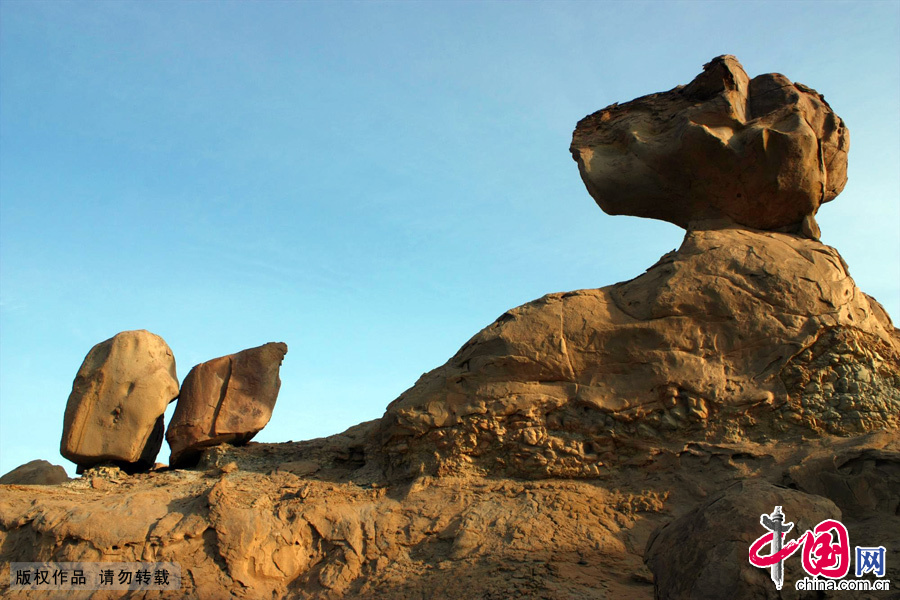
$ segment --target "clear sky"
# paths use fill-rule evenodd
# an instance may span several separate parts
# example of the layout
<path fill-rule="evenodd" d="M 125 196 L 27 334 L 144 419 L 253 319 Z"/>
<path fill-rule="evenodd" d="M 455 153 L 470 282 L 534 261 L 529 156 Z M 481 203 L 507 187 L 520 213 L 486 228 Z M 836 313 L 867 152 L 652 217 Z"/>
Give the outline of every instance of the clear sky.
<path fill-rule="evenodd" d="M 0 22 L 0 474 L 37 457 L 75 469 L 58 454 L 64 408 L 76 372 L 89 348 L 123 330 L 145 328 L 163 337 L 175 352 L 180 380 L 196 363 L 275 340 L 289 345 L 274 417 L 257 441 L 301 440 L 328 435 L 383 414 L 384 407 L 426 371 L 443 363 L 470 337 L 506 310 L 550 292 L 597 287 L 634 277 L 680 243 L 683 231 L 666 223 L 603 214 L 584 189 L 568 147 L 576 121 L 601 107 L 689 82 L 711 57 L 736 54 L 750 75 L 776 71 L 820 91 L 851 129 L 850 179 L 844 193 L 818 213 L 824 242 L 839 248 L 860 288 L 880 300 L 894 319 L 900 317 L 900 14 L 899 2 L 290 2 L 82 2 L 1 0 Z"/>

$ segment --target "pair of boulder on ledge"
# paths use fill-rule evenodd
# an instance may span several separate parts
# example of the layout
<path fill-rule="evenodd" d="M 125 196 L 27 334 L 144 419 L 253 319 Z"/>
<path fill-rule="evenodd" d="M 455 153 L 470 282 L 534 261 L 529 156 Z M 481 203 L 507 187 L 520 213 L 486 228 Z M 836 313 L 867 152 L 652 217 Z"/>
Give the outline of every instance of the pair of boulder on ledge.
<path fill-rule="evenodd" d="M 78 372 L 66 407 L 60 453 L 78 465 L 78 472 L 101 463 L 111 462 L 133 471 L 151 468 L 161 448 L 164 429 L 164 413 L 169 403 L 179 400 L 165 436 L 172 450 L 171 465 L 189 464 L 203 448 L 227 442 L 236 444 L 247 443 L 269 422 L 280 388 L 279 369 L 287 350 L 286 344 L 273 342 L 196 365 L 186 377 L 180 391 L 173 352 L 162 338 L 145 330 L 122 332 L 92 348 Z"/>

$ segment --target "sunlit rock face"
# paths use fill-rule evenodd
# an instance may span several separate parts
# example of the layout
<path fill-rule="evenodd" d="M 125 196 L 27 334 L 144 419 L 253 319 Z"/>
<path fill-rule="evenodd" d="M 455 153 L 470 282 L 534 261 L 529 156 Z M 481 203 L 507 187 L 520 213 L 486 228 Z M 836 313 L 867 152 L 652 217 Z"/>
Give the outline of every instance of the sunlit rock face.
<path fill-rule="evenodd" d="M 818 92 L 778 74 L 766 74 L 750 79 L 733 55 L 715 57 L 691 83 L 662 93 L 648 95 L 623 104 L 612 105 L 582 119 L 576 127 L 570 149 L 589 193 L 606 213 L 661 219 L 689 229 L 704 220 L 725 219 L 755 229 L 801 232 L 817 239 L 818 231 L 813 218 L 820 205 L 835 198 L 847 182 L 848 129 Z"/>
<path fill-rule="evenodd" d="M 884 579 L 900 581 L 900 336 L 879 304 L 858 289 L 838 251 L 811 238 L 812 212 L 842 187 L 847 134 L 817 96 L 774 75 L 748 81 L 734 58 L 722 57 L 689 87 L 635 102 L 643 109 L 609 108 L 607 122 L 641 123 L 633 169 L 620 172 L 595 157 L 581 166 L 595 175 L 604 169 L 630 186 L 607 198 L 621 213 L 668 217 L 689 227 L 682 244 L 632 280 L 604 287 L 549 294 L 506 312 L 389 405 L 384 416 L 326 438 L 286 443 L 246 443 L 269 421 L 278 393 L 286 344 L 272 343 L 201 363 L 185 379 L 169 432 L 173 466 L 130 475 L 117 468 L 95 464 L 78 479 L 46 487 L 0 478 L 0 582 L 11 581 L 14 562 L 127 562 L 163 560 L 180 564 L 182 587 L 164 598 L 621 598 L 644 600 L 788 598 L 802 572 L 798 557 L 784 572 L 784 594 L 774 587 L 770 572 L 748 563 L 748 547 L 766 531 L 759 518 L 780 506 L 796 537 L 826 518 L 839 519 L 857 543 L 888 549 Z M 65 423 L 74 444 L 90 434 L 122 443 L 147 428 L 177 391 L 173 360 L 145 340 L 125 336 L 92 349 L 76 382 Z M 748 198 L 747 190 L 767 190 L 770 219 L 778 231 L 760 229 L 729 215 L 729 185 Z M 677 179 L 681 160 L 698 179 L 671 196 L 652 189 L 666 176 Z M 797 116 L 815 133 L 825 170 L 808 169 L 809 138 Z M 111 427 L 121 415 L 146 416 L 143 430 Z M 598 144 L 581 146 L 576 155 L 620 157 Z M 637 169 L 653 164 L 660 178 L 645 182 Z M 303 399 L 313 420 L 324 397 Z M 725 159 L 747 162 L 730 180 Z M 824 195 L 810 195 L 818 176 Z M 832 116 L 835 135 L 823 133 Z"/>
<path fill-rule="evenodd" d="M 507 312 L 465 344 L 446 364 L 422 376 L 415 385 L 390 404 L 382 421 L 382 443 L 398 473 L 475 469 L 532 477 L 590 477 L 673 443 L 679 447 L 688 441 L 757 441 L 793 435 L 849 435 L 900 428 L 900 339 L 883 307 L 857 288 L 836 249 L 794 234 L 731 227 L 689 231 L 681 247 L 632 280 L 610 286 L 548 295 Z"/>
<path fill-rule="evenodd" d="M 131 469 L 142 469 L 151 467 L 161 447 L 164 429 L 163 418 L 166 407 L 178 396 L 179 390 L 174 354 L 162 338 L 145 330 L 123 332 L 93 347 L 84 360 L 77 374 L 66 406 L 60 450 L 62 455 L 78 465 L 79 470 L 105 462 L 113 462 Z"/>

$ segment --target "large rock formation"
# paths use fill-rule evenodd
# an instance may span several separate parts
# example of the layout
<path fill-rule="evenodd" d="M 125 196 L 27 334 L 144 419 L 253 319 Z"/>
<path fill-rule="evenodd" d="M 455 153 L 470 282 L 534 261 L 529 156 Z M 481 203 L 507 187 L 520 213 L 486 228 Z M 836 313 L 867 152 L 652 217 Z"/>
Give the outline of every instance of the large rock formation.
<path fill-rule="evenodd" d="M 162 338 L 145 330 L 122 332 L 92 348 L 78 371 L 66 407 L 60 451 L 63 456 L 78 465 L 79 470 L 103 462 L 115 462 L 135 468 L 151 467 L 161 447 L 164 429 L 163 414 L 168 404 L 178 396 L 178 381 L 173 353 Z"/>
<path fill-rule="evenodd" d="M 247 443 L 269 422 L 280 388 L 279 370 L 287 349 L 286 344 L 272 342 L 264 345 L 202 363 L 192 368 L 184 381 L 174 415 L 166 433 L 166 438 L 172 450 L 170 464 L 177 465 L 195 460 L 202 448 L 228 442 L 236 444 Z"/>
<path fill-rule="evenodd" d="M 776 74 L 749 79 L 733 56 L 715 58 L 690 85 L 607 108 L 578 122 L 571 148 L 589 192 L 606 212 L 664 219 L 688 228 L 683 244 L 633 280 L 604 288 L 549 295 L 509 311 L 470 340 L 448 363 L 427 374 L 389 406 L 380 429 L 380 442 L 396 475 L 457 472 L 465 468 L 524 477 L 595 476 L 646 453 L 656 445 L 690 440 L 723 441 L 827 433 L 842 435 L 900 427 L 900 339 L 883 308 L 857 288 L 838 252 L 818 242 L 813 216 L 821 203 L 833 199 L 845 185 L 848 132 L 818 93 Z"/>
<path fill-rule="evenodd" d="M 900 340 L 882 307 L 857 288 L 835 249 L 794 235 L 732 228 L 688 232 L 680 248 L 631 281 L 600 289 L 552 294 L 508 312 L 474 337 L 446 364 L 427 374 L 389 406 L 381 424 L 382 442 L 399 474 L 453 472 L 473 466 L 481 470 L 526 477 L 597 476 L 656 445 L 694 440 L 763 440 L 786 435 L 849 434 L 899 428 L 900 416 Z"/>
<path fill-rule="evenodd" d="M 588 191 L 605 212 L 661 219 L 686 228 L 696 221 L 724 218 L 755 229 L 799 231 L 818 238 L 813 218 L 820 205 L 835 198 L 846 184 L 849 135 L 845 126 L 818 92 L 778 74 L 766 74 L 750 79 L 733 55 L 714 58 L 690 84 L 603 109 L 579 121 L 570 147 Z"/>

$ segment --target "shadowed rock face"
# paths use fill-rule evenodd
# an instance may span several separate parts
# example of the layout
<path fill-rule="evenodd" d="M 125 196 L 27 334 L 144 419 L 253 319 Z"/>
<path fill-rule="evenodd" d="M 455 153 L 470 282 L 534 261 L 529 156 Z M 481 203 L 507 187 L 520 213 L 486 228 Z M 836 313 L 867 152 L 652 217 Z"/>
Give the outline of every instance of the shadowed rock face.
<path fill-rule="evenodd" d="M 132 463 L 135 468 L 151 467 L 161 447 L 164 428 L 163 415 L 168 404 L 178 396 L 178 382 L 173 352 L 162 338 L 145 330 L 122 332 L 91 349 L 78 372 L 66 408 L 60 452 L 63 456 L 78 465 L 80 469 L 103 462 Z"/>
<path fill-rule="evenodd" d="M 287 349 L 286 343 L 271 343 L 196 365 L 185 378 L 175 412 L 165 436 L 172 450 L 171 465 L 178 465 L 195 459 L 202 448 L 227 442 L 239 444 L 248 442 L 269 422 L 280 388 L 279 370 Z"/>
<path fill-rule="evenodd" d="M 818 92 L 776 73 L 749 78 L 736 58 L 727 55 L 713 59 L 691 83 L 663 93 L 648 95 L 624 104 L 614 104 L 579 121 L 570 147 L 588 191 L 605 213 L 661 219 L 686 228 L 699 221 L 722 218 L 755 229 L 803 232 L 810 237 L 819 237 L 813 218 L 820 205 L 835 198 L 846 184 L 849 132 Z"/>
<path fill-rule="evenodd" d="M 774 485 L 763 481 L 746 481 L 736 483 L 678 519 L 660 528 L 651 535 L 644 560 L 654 574 L 657 598 L 663 600 L 690 598 L 696 600 L 717 600 L 723 598 L 742 600 L 776 597 L 769 570 L 753 567 L 748 560 L 748 549 L 755 539 L 767 532 L 759 524 L 760 515 L 771 513 L 776 505 L 782 507 L 786 521 L 795 524 L 786 540 L 796 539 L 825 519 L 841 520 L 841 510 L 828 498 Z M 795 557 L 786 570 L 783 591 L 790 593 L 796 581 L 806 575 L 799 567 L 800 561 Z"/>
<path fill-rule="evenodd" d="M 44 460 L 33 460 L 14 469 L 0 478 L 0 484 L 5 485 L 54 485 L 68 481 L 70 481 L 63 467 L 52 464 Z"/>

